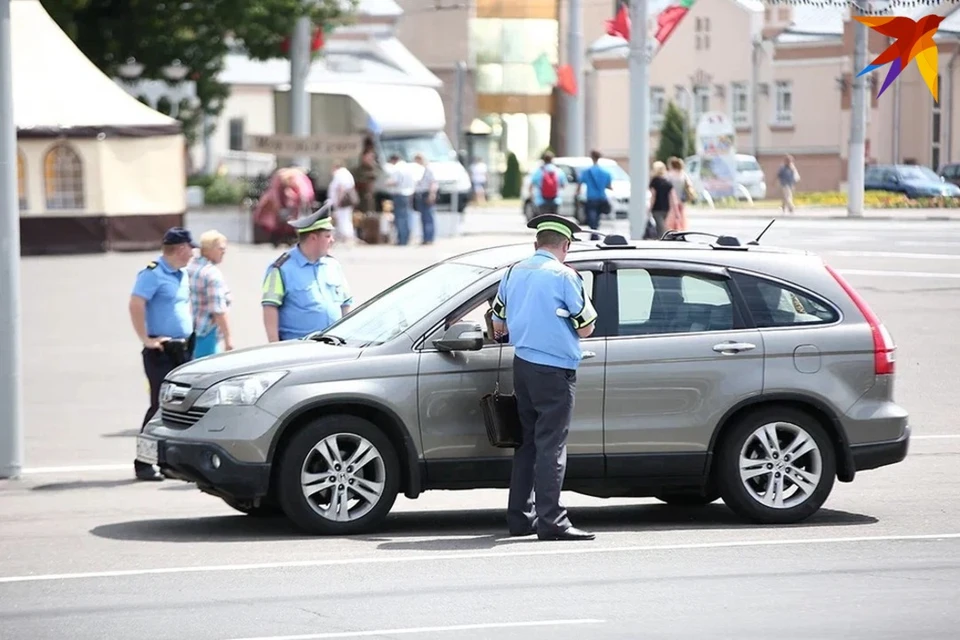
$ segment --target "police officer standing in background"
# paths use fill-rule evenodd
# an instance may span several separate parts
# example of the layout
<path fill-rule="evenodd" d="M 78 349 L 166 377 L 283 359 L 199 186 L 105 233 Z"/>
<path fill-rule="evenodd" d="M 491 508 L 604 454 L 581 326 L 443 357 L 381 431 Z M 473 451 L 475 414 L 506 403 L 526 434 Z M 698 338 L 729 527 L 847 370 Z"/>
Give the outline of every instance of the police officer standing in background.
<path fill-rule="evenodd" d="M 574 234 L 582 229 L 570 220 L 556 214 L 545 214 L 533 218 L 527 226 L 537 230 L 534 255 L 511 268 L 501 282 L 493 308 L 494 333 L 498 338 L 508 333 L 515 350 L 513 366 L 515 392 L 522 429 L 522 444 L 515 450 L 508 502 L 507 524 L 511 535 L 520 536 L 536 533 L 541 540 L 591 540 L 595 535 L 573 527 L 560 500 L 566 465 L 566 444 L 573 412 L 577 369 L 582 356 L 579 339 L 589 337 L 593 332 L 597 316 L 579 274 L 563 263 Z"/>
<path fill-rule="evenodd" d="M 162 255 L 139 272 L 129 301 L 129 312 L 134 329 L 143 346 L 142 354 L 143 364 L 150 388 L 150 406 L 144 417 L 141 430 L 153 416 L 159 407 L 159 388 L 166 375 L 176 367 L 190 360 L 193 351 L 194 329 L 190 303 L 189 279 L 184 270 L 193 257 L 193 249 L 197 246 L 188 230 L 177 227 L 168 230 L 162 239 Z M 150 464 L 134 460 L 136 477 L 141 480 L 163 480 L 163 476 Z"/>
<path fill-rule="evenodd" d="M 263 283 L 261 300 L 265 330 L 270 342 L 298 339 L 311 333 L 325 329 L 349 312 L 353 300 L 341 264 L 328 253 L 334 242 L 334 226 L 328 210 L 330 206 L 324 206 L 314 214 L 287 222 L 298 231 L 298 244 L 282 255 L 268 267 Z"/>

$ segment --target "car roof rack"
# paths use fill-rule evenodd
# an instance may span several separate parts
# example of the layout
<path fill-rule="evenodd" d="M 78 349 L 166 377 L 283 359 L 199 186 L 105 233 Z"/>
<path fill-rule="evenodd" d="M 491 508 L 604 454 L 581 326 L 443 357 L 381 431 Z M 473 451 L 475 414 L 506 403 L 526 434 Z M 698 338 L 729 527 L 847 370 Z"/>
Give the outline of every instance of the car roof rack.
<path fill-rule="evenodd" d="M 679 241 L 686 242 L 688 236 L 703 236 L 716 239 L 709 245 L 715 248 L 738 248 L 742 246 L 738 238 L 734 236 L 726 235 L 719 235 L 705 232 L 695 231 L 677 231 L 671 230 L 664 233 L 660 240 L 663 241 Z"/>
<path fill-rule="evenodd" d="M 636 244 L 631 242 L 624 236 L 620 234 L 610 234 L 590 229 L 584 229 L 575 233 L 574 242 L 589 243 L 601 249 L 612 249 L 637 248 Z M 601 237 L 600 241 L 576 238 L 576 234 L 593 234 Z"/>

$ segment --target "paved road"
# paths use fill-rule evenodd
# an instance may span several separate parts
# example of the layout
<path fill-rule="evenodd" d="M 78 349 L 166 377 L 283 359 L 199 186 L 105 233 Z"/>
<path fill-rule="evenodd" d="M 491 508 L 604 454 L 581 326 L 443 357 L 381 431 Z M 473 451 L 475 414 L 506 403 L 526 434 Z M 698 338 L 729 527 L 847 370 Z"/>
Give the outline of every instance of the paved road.
<path fill-rule="evenodd" d="M 0 483 L 0 639 L 151 637 L 206 638 L 304 637 L 449 638 L 770 638 L 955 638 L 960 619 L 960 516 L 954 506 L 960 494 L 960 436 L 954 362 L 960 354 L 955 325 L 960 311 L 960 222 L 778 221 L 762 242 L 817 250 L 846 273 L 888 325 L 899 345 L 897 397 L 910 412 L 917 437 L 906 462 L 860 475 L 852 485 L 839 484 L 818 517 L 793 528 L 742 525 L 721 503 L 698 509 L 671 508 L 650 500 L 599 500 L 571 494 L 567 499 L 576 522 L 599 533 L 595 542 L 570 544 L 503 539 L 504 491 L 436 492 L 412 501 L 401 499 L 382 533 L 349 539 L 306 539 L 281 520 L 248 519 L 183 483 L 142 484 L 131 481 L 130 458 L 146 395 L 135 340 L 123 312 L 134 272 L 150 254 L 25 259 L 23 263 L 27 469 L 22 481 Z M 362 299 L 437 259 L 486 244 L 531 241 L 518 215 L 468 215 L 468 236 L 429 247 L 366 247 L 340 252 L 357 295 Z M 276 250 L 260 247 L 231 247 L 224 270 L 234 287 L 236 334 L 240 345 L 263 342 L 257 307 L 258 278 Z M 704 217 L 692 220 L 697 228 L 751 237 L 765 224 L 756 218 Z"/>

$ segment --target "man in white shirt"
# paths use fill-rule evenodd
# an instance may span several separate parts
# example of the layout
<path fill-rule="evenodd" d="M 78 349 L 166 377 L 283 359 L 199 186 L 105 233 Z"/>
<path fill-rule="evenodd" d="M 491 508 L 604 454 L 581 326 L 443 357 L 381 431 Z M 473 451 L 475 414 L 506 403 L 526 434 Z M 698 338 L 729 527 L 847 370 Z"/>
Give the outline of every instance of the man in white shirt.
<path fill-rule="evenodd" d="M 390 157 L 387 169 L 389 177 L 387 183 L 393 205 L 394 222 L 397 230 L 397 245 L 405 245 L 409 243 L 412 200 L 415 191 L 417 179 L 408 163 L 401 159 L 399 155 L 395 154 Z"/>
<path fill-rule="evenodd" d="M 333 165 L 332 177 L 328 192 L 328 199 L 334 203 L 333 216 L 335 224 L 335 236 L 338 241 L 351 245 L 355 237 L 355 232 L 353 224 L 354 201 L 351 196 L 355 189 L 355 180 L 351 172 L 339 161 L 335 161 Z"/>

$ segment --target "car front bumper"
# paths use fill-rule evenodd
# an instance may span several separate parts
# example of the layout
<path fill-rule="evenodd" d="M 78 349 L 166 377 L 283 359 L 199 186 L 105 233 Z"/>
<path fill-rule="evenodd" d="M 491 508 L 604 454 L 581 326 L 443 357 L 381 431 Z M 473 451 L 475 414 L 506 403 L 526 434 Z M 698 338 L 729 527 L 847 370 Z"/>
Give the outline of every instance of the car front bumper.
<path fill-rule="evenodd" d="M 196 484 L 200 488 L 212 494 L 243 500 L 249 500 L 266 496 L 269 490 L 271 465 L 267 463 L 250 463 L 237 461 L 220 446 L 209 443 L 192 442 L 173 439 L 155 438 L 157 442 L 157 466 L 164 476 Z"/>
<path fill-rule="evenodd" d="M 850 449 L 855 471 L 864 471 L 878 468 L 898 463 L 904 460 L 908 453 L 911 428 L 906 426 L 901 436 L 895 440 L 873 443 L 851 445 Z"/>

